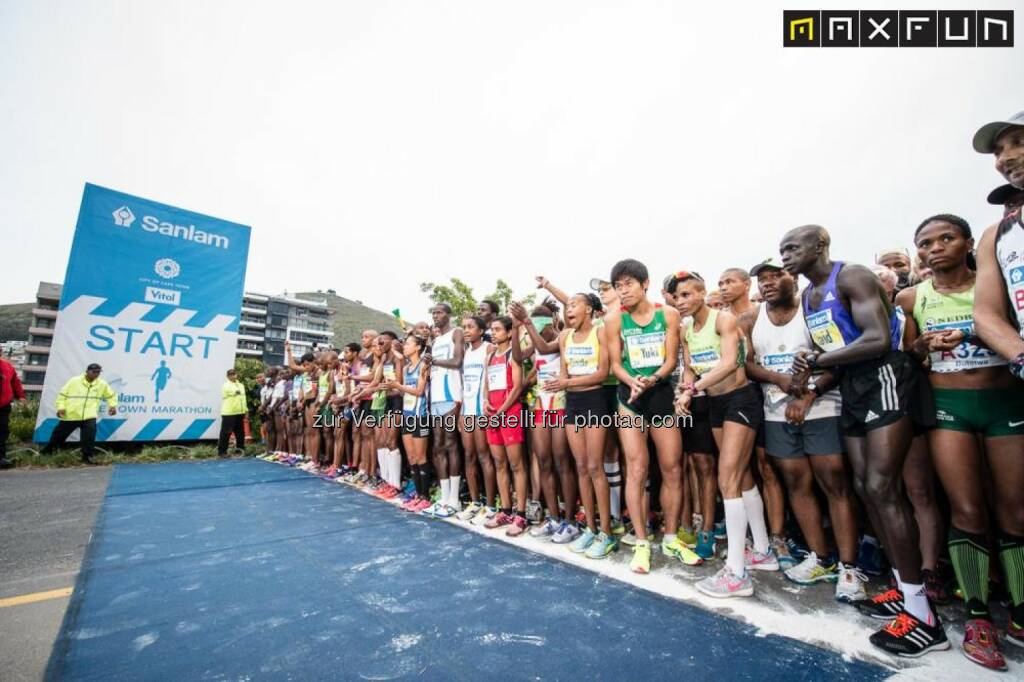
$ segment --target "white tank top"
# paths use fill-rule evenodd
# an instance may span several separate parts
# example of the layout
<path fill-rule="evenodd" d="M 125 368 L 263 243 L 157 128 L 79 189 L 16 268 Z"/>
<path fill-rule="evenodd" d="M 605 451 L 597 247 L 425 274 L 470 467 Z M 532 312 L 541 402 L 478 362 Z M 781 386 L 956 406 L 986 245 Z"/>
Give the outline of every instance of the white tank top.
<path fill-rule="evenodd" d="M 435 404 L 446 402 L 462 402 L 461 370 L 457 368 L 453 369 L 439 367 L 432 365 L 430 369 L 430 401 Z M 434 340 L 431 349 L 431 355 L 434 360 L 451 360 L 455 354 L 454 337 L 455 327 Z"/>
<path fill-rule="evenodd" d="M 1021 338 L 1024 339 L 1024 223 L 1022 223 L 1020 209 L 1015 218 L 1007 218 L 1000 225 L 1000 231 L 996 237 L 996 255 L 1006 286 L 1009 297 L 1010 307 L 1016 317 L 1016 322 Z M 1006 225 L 1011 219 L 1013 224 Z"/>
<path fill-rule="evenodd" d="M 476 350 L 467 345 L 464 354 L 462 372 L 463 396 L 463 414 L 469 416 L 482 416 L 481 388 L 483 376 L 485 371 L 487 344 L 482 342 Z"/>
<path fill-rule="evenodd" d="M 794 354 L 799 351 L 811 351 L 814 347 L 804 316 L 798 308 L 790 321 L 781 327 L 771 322 L 766 311 L 766 304 L 759 307 L 752 333 L 752 342 L 756 362 L 767 370 L 787 374 L 791 373 Z M 762 382 L 765 417 L 766 421 L 785 422 L 785 408 L 793 398 L 782 391 L 777 385 Z M 841 411 L 841 400 L 838 389 L 834 388 L 814 401 L 806 417 L 808 420 L 839 416 Z"/>

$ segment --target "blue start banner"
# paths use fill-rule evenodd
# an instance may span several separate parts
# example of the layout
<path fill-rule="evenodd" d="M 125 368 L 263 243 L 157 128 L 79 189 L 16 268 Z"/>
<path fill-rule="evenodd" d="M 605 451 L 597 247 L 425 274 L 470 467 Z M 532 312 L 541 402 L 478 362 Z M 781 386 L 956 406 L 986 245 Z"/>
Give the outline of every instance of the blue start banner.
<path fill-rule="evenodd" d="M 109 417 L 103 404 L 97 427 L 97 441 L 195 440 L 217 437 L 222 386 L 226 372 L 233 364 L 251 228 L 89 184 L 84 192 L 62 294 L 34 438 L 38 442 L 47 441 L 57 422 L 55 401 L 64 383 L 84 373 L 90 362 L 102 365 L 102 378 L 110 384 L 118 399 L 117 416 Z"/>

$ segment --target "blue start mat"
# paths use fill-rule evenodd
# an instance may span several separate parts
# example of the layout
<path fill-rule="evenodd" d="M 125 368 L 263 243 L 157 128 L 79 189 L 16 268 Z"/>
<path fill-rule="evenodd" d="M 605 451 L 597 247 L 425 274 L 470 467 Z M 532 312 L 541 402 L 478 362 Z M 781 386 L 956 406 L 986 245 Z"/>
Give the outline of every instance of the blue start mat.
<path fill-rule="evenodd" d="M 47 671 L 47 679 L 393 679 L 417 677 L 448 680 L 515 679 L 680 679 L 689 676 L 722 679 L 881 679 L 887 670 L 789 639 L 755 636 L 749 626 L 428 519 L 413 516 L 356 491 L 297 471 L 253 460 L 117 466 Z"/>

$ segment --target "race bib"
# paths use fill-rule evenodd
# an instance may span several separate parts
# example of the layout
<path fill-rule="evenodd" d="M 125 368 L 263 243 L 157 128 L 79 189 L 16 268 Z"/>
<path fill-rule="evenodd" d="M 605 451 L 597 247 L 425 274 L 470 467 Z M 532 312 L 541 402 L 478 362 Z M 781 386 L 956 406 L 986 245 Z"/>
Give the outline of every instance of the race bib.
<path fill-rule="evenodd" d="M 474 396 L 479 392 L 482 376 L 482 365 L 472 365 L 464 369 L 463 382 L 464 396 Z"/>
<path fill-rule="evenodd" d="M 846 345 L 838 326 L 833 320 L 831 309 L 827 309 L 812 314 L 805 319 L 812 339 L 816 345 L 824 351 L 833 351 L 842 348 Z"/>
<path fill-rule="evenodd" d="M 947 373 L 979 368 L 1006 365 L 1006 361 L 997 354 L 989 349 L 969 342 L 965 340 L 952 350 L 946 351 L 935 351 L 930 353 L 932 371 L 939 373 Z M 968 339 L 974 332 L 974 325 L 972 320 L 966 320 L 941 323 L 936 323 L 931 320 L 925 320 L 925 331 L 955 329 L 963 332 Z"/>
<path fill-rule="evenodd" d="M 596 350 L 593 346 L 572 346 L 566 348 L 567 369 L 569 376 L 583 376 L 591 374 L 597 370 L 598 360 Z"/>
<path fill-rule="evenodd" d="M 718 352 L 713 349 L 703 351 L 693 352 L 690 357 L 692 371 L 700 377 L 714 368 L 720 362 L 720 356 Z"/>
<path fill-rule="evenodd" d="M 633 335 L 626 338 L 627 351 L 630 364 L 634 369 L 659 367 L 664 364 L 666 355 L 665 346 L 665 331 Z"/>
<path fill-rule="evenodd" d="M 488 386 L 489 391 L 505 390 L 508 388 L 506 363 L 494 364 L 489 365 L 487 370 Z"/>
<path fill-rule="evenodd" d="M 764 355 L 759 362 L 767 370 L 778 373 L 787 374 L 791 374 L 793 361 L 795 353 L 777 353 Z M 775 384 L 762 384 L 767 399 L 770 404 L 776 404 L 782 402 L 787 398 L 787 394 Z"/>

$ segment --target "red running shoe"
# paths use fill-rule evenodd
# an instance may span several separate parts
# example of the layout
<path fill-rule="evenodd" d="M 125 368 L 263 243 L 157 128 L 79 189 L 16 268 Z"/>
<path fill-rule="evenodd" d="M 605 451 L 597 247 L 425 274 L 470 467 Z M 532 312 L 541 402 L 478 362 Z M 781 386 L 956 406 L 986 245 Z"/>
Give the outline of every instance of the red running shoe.
<path fill-rule="evenodd" d="M 986 668 L 1003 671 L 1007 669 L 1007 664 L 999 649 L 997 630 L 990 621 L 983 619 L 974 619 L 965 622 L 965 634 L 962 649 L 965 656 L 970 660 Z"/>

